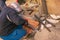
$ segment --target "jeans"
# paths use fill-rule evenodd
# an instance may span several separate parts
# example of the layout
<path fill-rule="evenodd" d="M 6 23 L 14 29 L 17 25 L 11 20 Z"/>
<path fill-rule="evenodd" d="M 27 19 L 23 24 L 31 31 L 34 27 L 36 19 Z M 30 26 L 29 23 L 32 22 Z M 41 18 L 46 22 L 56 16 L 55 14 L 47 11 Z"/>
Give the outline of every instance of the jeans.
<path fill-rule="evenodd" d="M 4 40 L 18 40 L 22 38 L 22 37 L 26 35 L 26 30 L 23 29 L 21 25 L 18 25 L 20 26 L 16 26 L 18 27 L 10 34 L 6 36 L 0 36 L 0 38 L 2 38 Z"/>

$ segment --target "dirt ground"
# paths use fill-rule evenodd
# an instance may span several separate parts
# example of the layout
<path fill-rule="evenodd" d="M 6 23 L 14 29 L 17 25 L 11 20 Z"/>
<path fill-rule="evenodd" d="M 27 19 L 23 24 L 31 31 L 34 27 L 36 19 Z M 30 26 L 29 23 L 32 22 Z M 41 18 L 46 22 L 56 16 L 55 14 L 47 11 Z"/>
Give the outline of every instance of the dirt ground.
<path fill-rule="evenodd" d="M 55 29 L 54 27 L 50 28 L 51 30 L 51 32 L 49 32 L 45 29 L 44 28 L 41 32 L 37 32 L 35 36 L 35 40 L 60 40 L 60 23 L 56 24 L 56 25 Z"/>

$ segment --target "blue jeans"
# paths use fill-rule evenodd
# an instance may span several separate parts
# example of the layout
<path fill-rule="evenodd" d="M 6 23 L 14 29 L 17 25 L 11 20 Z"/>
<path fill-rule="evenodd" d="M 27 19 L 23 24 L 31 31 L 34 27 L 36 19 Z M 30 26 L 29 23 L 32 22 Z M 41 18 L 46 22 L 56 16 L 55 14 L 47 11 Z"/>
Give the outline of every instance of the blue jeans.
<path fill-rule="evenodd" d="M 18 27 L 10 34 L 6 36 L 0 36 L 3 40 L 18 40 L 22 38 L 22 37 L 26 35 L 26 31 L 23 29 L 21 25 L 18 25 L 20 26 L 16 26 Z"/>

